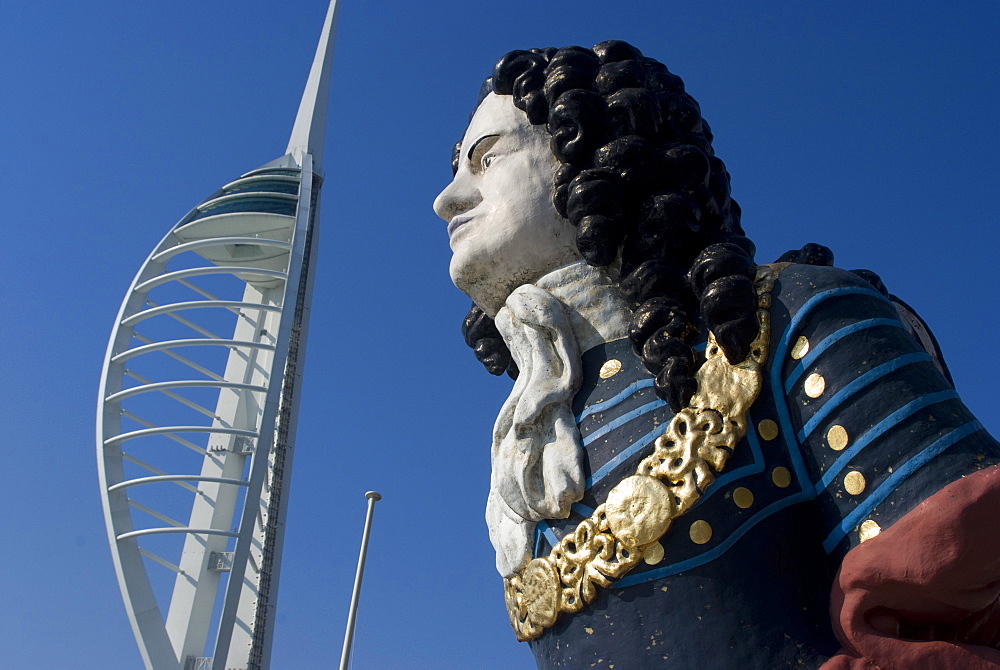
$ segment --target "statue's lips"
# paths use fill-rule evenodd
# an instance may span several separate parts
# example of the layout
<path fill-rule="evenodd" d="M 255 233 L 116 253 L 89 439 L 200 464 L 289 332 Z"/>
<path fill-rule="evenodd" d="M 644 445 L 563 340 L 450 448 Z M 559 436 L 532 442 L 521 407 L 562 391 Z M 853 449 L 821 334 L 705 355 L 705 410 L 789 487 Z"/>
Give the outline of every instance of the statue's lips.
<path fill-rule="evenodd" d="M 449 239 L 453 236 L 457 229 L 472 220 L 473 217 L 469 216 L 457 216 L 452 218 L 447 227 L 447 232 Z"/>

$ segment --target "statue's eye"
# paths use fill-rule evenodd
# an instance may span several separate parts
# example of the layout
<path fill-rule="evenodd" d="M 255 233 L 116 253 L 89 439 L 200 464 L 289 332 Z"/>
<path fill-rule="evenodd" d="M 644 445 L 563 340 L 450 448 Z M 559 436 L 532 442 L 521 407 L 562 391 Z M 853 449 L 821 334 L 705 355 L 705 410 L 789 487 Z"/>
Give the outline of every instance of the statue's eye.
<path fill-rule="evenodd" d="M 468 153 L 469 163 L 470 170 L 475 174 L 481 174 L 492 162 L 496 155 L 490 151 L 499 139 L 499 135 L 488 135 L 476 141 Z"/>

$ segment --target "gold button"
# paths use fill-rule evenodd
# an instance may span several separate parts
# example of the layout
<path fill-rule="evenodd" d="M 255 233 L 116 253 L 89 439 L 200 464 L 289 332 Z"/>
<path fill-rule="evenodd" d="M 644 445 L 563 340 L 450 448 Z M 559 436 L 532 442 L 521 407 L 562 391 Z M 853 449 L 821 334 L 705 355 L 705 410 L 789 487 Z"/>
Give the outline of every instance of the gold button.
<path fill-rule="evenodd" d="M 657 541 L 643 549 L 643 559 L 646 564 L 651 565 L 655 565 L 662 561 L 665 553 L 663 545 Z"/>
<path fill-rule="evenodd" d="M 779 431 L 777 424 L 772 419 L 763 419 L 758 425 L 758 432 L 762 439 L 769 441 L 774 439 L 778 435 Z"/>
<path fill-rule="evenodd" d="M 881 528 L 878 523 L 871 519 L 868 519 L 861 523 L 859 530 L 859 538 L 860 542 L 864 542 L 876 536 L 881 532 Z"/>
<path fill-rule="evenodd" d="M 828 430 L 827 437 L 827 441 L 830 448 L 836 451 L 841 451 L 847 446 L 849 439 L 846 429 L 840 425 L 834 425 Z"/>
<path fill-rule="evenodd" d="M 709 542 L 712 536 L 712 528 L 709 523 L 703 520 L 698 520 L 691 524 L 689 532 L 691 540 L 695 543 L 700 545 Z"/>
<path fill-rule="evenodd" d="M 779 466 L 772 471 L 772 480 L 774 484 L 780 488 L 784 488 L 789 486 L 791 482 L 791 474 L 787 468 Z"/>
<path fill-rule="evenodd" d="M 739 508 L 744 509 L 751 507 L 754 501 L 754 495 L 750 490 L 744 487 L 739 487 L 733 491 L 733 501 Z"/>
<path fill-rule="evenodd" d="M 813 372 L 806 380 L 804 384 L 805 393 L 812 398 L 817 398 L 822 395 L 825 389 L 825 380 L 822 375 Z"/>
<path fill-rule="evenodd" d="M 599 376 L 603 379 L 606 379 L 612 377 L 620 371 L 622 367 L 622 363 L 617 359 L 610 359 L 603 364 L 599 372 Z"/>
<path fill-rule="evenodd" d="M 848 473 L 844 478 L 844 487 L 847 492 L 852 495 L 857 495 L 861 493 L 865 490 L 866 484 L 865 478 L 861 472 L 855 470 Z"/>
<path fill-rule="evenodd" d="M 797 360 L 801 359 L 809 352 L 810 344 L 807 338 L 801 335 L 794 344 L 790 353 L 791 358 Z"/>

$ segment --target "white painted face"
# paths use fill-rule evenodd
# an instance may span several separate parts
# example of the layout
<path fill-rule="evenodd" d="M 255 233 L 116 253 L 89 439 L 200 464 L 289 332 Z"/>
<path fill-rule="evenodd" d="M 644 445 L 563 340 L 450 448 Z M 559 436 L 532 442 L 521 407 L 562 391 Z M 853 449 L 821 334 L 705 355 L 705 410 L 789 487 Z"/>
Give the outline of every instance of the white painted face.
<path fill-rule="evenodd" d="M 452 281 L 490 316 L 494 316 L 514 289 L 535 280 L 554 269 L 581 258 L 575 243 L 575 230 L 568 220 L 559 216 L 552 202 L 553 178 L 559 164 L 549 148 L 549 135 L 543 125 L 532 126 L 524 113 L 515 107 L 510 96 L 491 94 L 480 104 L 462 140 L 456 177 L 434 201 L 434 210 L 447 224 L 453 254 L 449 269 Z"/>

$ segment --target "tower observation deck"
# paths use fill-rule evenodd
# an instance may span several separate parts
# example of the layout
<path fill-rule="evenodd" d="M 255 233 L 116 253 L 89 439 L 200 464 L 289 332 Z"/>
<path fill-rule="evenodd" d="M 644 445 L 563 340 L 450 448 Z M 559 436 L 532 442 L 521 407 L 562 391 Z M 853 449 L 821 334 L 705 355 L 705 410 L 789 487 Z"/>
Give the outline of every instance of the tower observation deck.
<path fill-rule="evenodd" d="M 113 328 L 102 373 L 97 412 L 97 460 L 109 542 L 122 596 L 144 663 L 149 670 L 263 670 L 269 667 L 290 469 L 294 452 L 296 416 L 317 250 L 321 163 L 337 0 L 331 0 L 286 154 L 224 185 L 175 224 L 141 266 L 126 295 Z"/>

